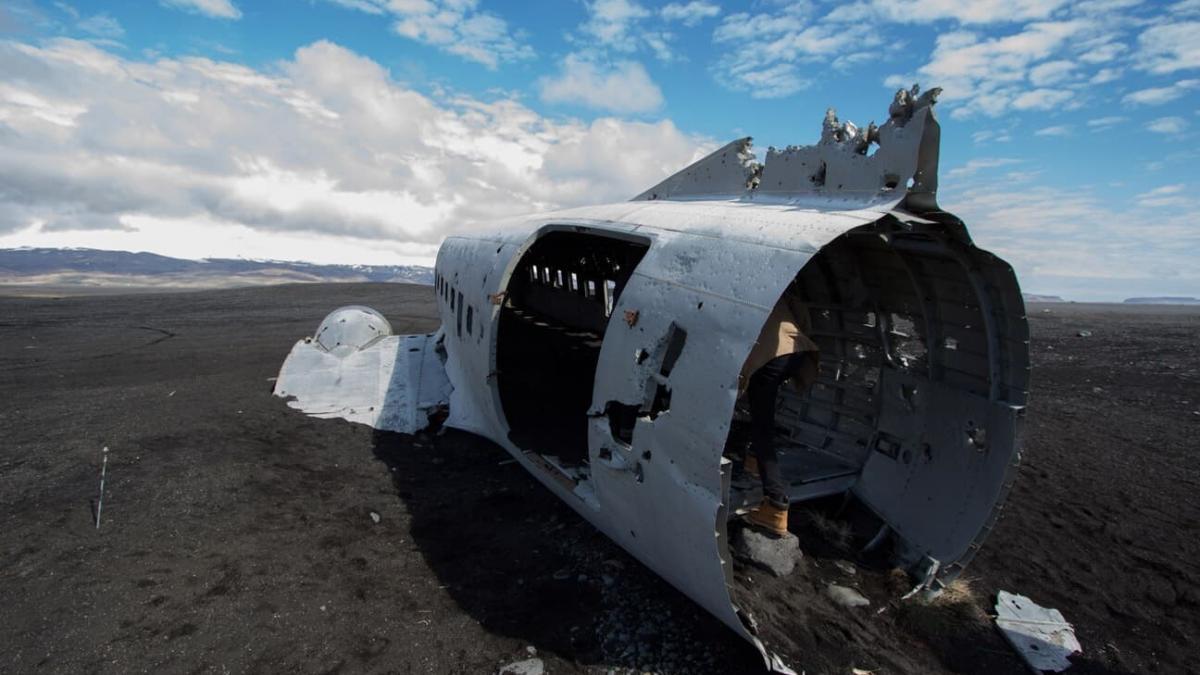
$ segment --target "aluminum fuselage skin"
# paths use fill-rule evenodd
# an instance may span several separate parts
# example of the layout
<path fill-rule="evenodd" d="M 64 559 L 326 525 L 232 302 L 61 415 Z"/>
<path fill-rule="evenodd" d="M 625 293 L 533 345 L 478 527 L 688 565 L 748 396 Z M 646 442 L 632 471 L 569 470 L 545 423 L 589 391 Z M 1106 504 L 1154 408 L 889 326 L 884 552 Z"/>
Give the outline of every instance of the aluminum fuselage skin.
<path fill-rule="evenodd" d="M 544 485 L 621 546 L 745 638 L 764 648 L 739 618 L 727 585 L 731 566 L 725 542 L 729 472 L 722 453 L 734 413 L 739 372 L 776 300 L 812 257 L 836 238 L 885 218 L 905 223 L 910 217 L 887 204 L 861 209 L 829 202 L 755 201 L 733 195 L 695 200 L 626 202 L 517 219 L 503 224 L 492 234 L 449 237 L 438 252 L 436 272 L 457 296 L 454 305 L 440 300 L 447 374 L 453 388 L 447 425 L 484 436 L 507 450 Z M 496 360 L 501 307 L 493 300 L 505 291 L 522 255 L 545 233 L 565 230 L 640 241 L 650 246 L 612 310 L 600 352 L 589 418 L 590 479 L 572 482 L 511 442 L 497 383 Z M 993 457 L 966 470 L 984 478 L 972 481 L 972 505 L 955 504 L 957 524 L 941 523 L 952 534 L 934 537 L 919 531 L 922 512 L 896 515 L 895 477 L 868 463 L 856 492 L 864 501 L 916 532 L 914 566 L 925 552 L 944 570 L 967 559 L 999 509 L 1017 459 L 1017 418 L 1025 400 L 993 393 L 976 397 L 975 406 L 993 434 Z M 652 419 L 638 418 L 630 445 L 614 438 L 604 412 L 606 401 L 641 404 L 659 363 L 634 358 L 641 351 L 656 355 L 672 323 L 686 331 L 687 341 L 667 382 L 673 393 L 670 409 Z M 969 253 L 967 264 L 985 287 L 983 295 L 1008 304 L 988 311 L 1024 317 L 1010 267 L 959 239 L 954 246 Z M 462 330 L 464 304 L 476 316 L 471 331 Z M 625 322 L 626 312 L 636 312 L 636 323 Z"/>

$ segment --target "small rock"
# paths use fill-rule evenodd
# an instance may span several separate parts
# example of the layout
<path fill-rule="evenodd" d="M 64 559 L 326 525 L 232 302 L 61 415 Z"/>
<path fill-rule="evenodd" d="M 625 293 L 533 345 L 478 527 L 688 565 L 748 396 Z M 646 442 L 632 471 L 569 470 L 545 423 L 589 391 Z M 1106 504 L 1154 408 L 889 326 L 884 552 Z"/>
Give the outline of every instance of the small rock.
<path fill-rule="evenodd" d="M 1095 386 L 1093 387 L 1092 388 L 1092 392 L 1095 393 L 1102 393 L 1104 390 L 1100 387 Z"/>
<path fill-rule="evenodd" d="M 1092 334 L 1092 332 L 1087 330 L 1082 330 L 1077 332 L 1077 336 L 1080 337 L 1090 337 Z"/>
<path fill-rule="evenodd" d="M 791 573 L 802 556 L 797 538 L 791 534 L 776 538 L 748 527 L 743 527 L 734 534 L 733 541 L 734 554 L 778 577 L 786 576 Z"/>
<path fill-rule="evenodd" d="M 856 575 L 857 569 L 854 564 L 844 560 L 838 560 L 833 563 L 835 567 L 844 574 L 851 576 Z"/>
<path fill-rule="evenodd" d="M 500 668 L 499 675 L 543 675 L 545 671 L 544 662 L 538 658 L 531 658 L 524 660 L 511 663 Z"/>
<path fill-rule="evenodd" d="M 531 656 L 535 656 L 537 655 L 537 651 L 536 647 L 530 645 L 526 647 L 526 652 Z"/>
<path fill-rule="evenodd" d="M 381 523 L 381 515 L 374 511 L 369 511 L 369 515 L 372 521 L 376 524 Z"/>
<path fill-rule="evenodd" d="M 862 607 L 869 606 L 869 600 L 856 590 L 846 587 L 834 584 L 830 584 L 827 588 L 827 594 L 835 603 L 844 607 Z"/>

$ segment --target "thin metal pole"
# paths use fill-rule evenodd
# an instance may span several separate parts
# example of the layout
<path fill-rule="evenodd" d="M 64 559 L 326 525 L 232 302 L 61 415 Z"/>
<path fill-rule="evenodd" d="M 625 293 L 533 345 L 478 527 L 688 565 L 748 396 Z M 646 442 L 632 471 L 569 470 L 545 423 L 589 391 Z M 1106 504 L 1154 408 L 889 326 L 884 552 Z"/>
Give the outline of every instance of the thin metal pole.
<path fill-rule="evenodd" d="M 103 449 L 103 454 L 102 469 L 100 479 L 100 485 L 99 496 L 97 504 L 96 519 L 96 529 L 100 529 L 102 507 L 104 494 L 104 487 L 106 472 L 108 453 L 108 449 L 105 445 Z"/>

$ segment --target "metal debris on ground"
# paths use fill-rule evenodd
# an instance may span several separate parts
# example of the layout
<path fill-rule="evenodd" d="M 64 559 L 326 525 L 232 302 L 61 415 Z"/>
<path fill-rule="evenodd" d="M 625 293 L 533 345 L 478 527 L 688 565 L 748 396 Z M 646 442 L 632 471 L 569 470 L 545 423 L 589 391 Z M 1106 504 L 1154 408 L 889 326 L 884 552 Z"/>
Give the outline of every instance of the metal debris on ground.
<path fill-rule="evenodd" d="M 1080 337 L 1090 337 L 1092 334 L 1092 332 L 1087 330 L 1082 330 L 1077 332 L 1077 336 Z"/>
<path fill-rule="evenodd" d="M 376 524 L 381 523 L 381 515 L 377 512 L 370 510 L 369 515 L 372 521 Z"/>
<path fill-rule="evenodd" d="M 1075 635 L 1073 627 L 1058 610 L 1039 606 L 1027 597 L 999 591 L 995 608 L 997 613 L 996 622 L 1003 635 L 1012 645 L 1033 671 L 1061 672 L 1072 665 L 1068 657 L 1082 652 L 1082 648 Z"/>
<path fill-rule="evenodd" d="M 100 477 L 100 481 L 99 494 L 97 502 L 96 515 L 96 529 L 100 529 L 102 508 L 104 493 L 104 488 L 106 473 L 108 454 L 109 450 L 106 445 L 102 451 L 103 455 L 102 466 Z"/>

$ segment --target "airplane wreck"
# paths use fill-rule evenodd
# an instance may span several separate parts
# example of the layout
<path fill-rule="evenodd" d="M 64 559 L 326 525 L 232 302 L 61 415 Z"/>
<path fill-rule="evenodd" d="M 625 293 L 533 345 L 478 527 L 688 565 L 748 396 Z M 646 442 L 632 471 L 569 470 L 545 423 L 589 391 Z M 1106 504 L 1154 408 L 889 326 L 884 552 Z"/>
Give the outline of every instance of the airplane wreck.
<path fill-rule="evenodd" d="M 938 88 L 921 94 L 917 88 L 897 92 L 884 125 L 859 128 L 828 111 L 818 144 L 768 150 L 764 163 L 755 162 L 749 137 L 734 141 L 626 202 L 504 220 L 491 231 L 448 237 L 437 255 L 434 287 L 442 326 L 434 335 L 394 335 L 385 317 L 363 306 L 337 309 L 292 350 L 282 367 L 274 392 L 307 414 L 348 419 L 386 430 L 414 433 L 445 413 L 444 425 L 483 436 L 500 445 L 547 488 L 622 547 L 755 646 L 771 669 L 789 672 L 732 593 L 729 522 L 761 493 L 734 485 L 727 449 L 738 412 L 738 376 L 772 308 L 793 281 L 805 296 L 820 357 L 819 378 L 807 392 L 781 391 L 776 421 L 780 460 L 793 504 L 840 494 L 871 515 L 868 545 L 911 576 L 914 586 L 934 593 L 961 573 L 990 531 L 1014 479 L 1029 378 L 1028 328 L 1017 278 L 1008 263 L 974 245 L 962 220 L 939 209 L 936 199 L 940 128 L 934 114 Z"/>

